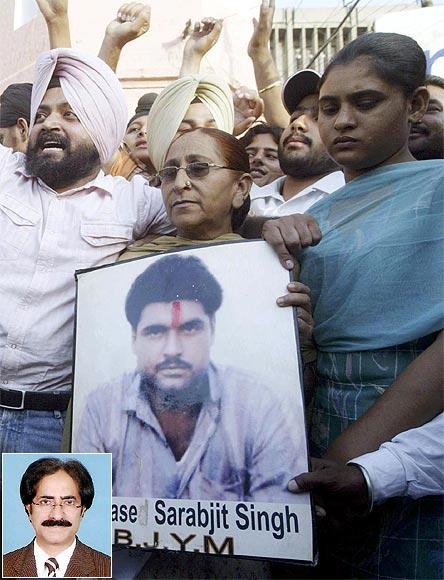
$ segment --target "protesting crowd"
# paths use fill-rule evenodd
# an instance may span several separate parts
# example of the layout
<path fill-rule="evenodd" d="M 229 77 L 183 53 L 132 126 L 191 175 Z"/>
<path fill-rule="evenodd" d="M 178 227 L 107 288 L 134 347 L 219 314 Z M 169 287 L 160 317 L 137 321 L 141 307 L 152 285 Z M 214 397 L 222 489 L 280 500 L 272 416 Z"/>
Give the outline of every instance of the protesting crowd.
<path fill-rule="evenodd" d="M 257 87 L 233 89 L 218 73 L 200 74 L 201 61 L 219 39 L 224 22 L 206 17 L 189 30 L 177 79 L 160 92 L 143 94 L 130 119 L 124 93 L 115 71 L 124 45 L 149 32 L 151 11 L 144 3 L 125 3 L 105 31 L 99 56 L 71 48 L 67 0 L 36 0 L 47 25 L 51 50 L 38 56 L 33 82 L 9 85 L 0 96 L 0 444 L 2 453 L 53 453 L 70 451 L 73 344 L 76 292 L 75 271 L 170 251 L 263 238 L 294 279 L 276 300 L 278 307 L 294 309 L 298 327 L 311 470 L 292 474 L 282 490 L 270 486 L 266 493 L 251 480 L 248 495 L 268 502 L 282 494 L 312 492 L 317 524 L 318 564 L 312 568 L 282 563 L 154 552 L 136 550 L 128 568 L 125 560 L 132 550 L 115 550 L 114 576 L 150 578 L 173 577 L 356 578 L 443 578 L 442 494 L 444 490 L 442 280 L 444 141 L 444 79 L 427 74 L 425 53 L 413 38 L 396 33 L 367 33 L 350 42 L 333 57 L 322 74 L 306 68 L 281 81 L 270 48 L 274 0 L 263 0 L 251 31 L 247 58 L 252 60 Z M 146 449 L 158 446 L 168 470 L 162 489 L 149 492 L 155 497 L 164 497 L 197 428 L 206 394 L 191 393 L 191 402 L 175 401 L 173 412 L 158 393 L 145 406 L 165 441 L 164 446 L 145 423 L 134 424 L 141 403 L 136 400 L 143 382 L 130 381 L 99 391 L 72 449 L 76 452 L 112 452 L 116 495 L 137 496 L 138 480 L 126 465 L 122 432 Z M 149 268 L 135 281 L 127 298 L 126 311 L 138 360 L 143 360 L 149 333 L 166 332 L 163 324 L 140 327 L 153 304 L 172 304 L 171 329 L 179 328 L 180 304 L 194 304 L 193 324 L 181 331 L 214 333 L 214 313 L 221 304 L 217 281 L 195 263 L 169 259 L 176 274 L 169 282 L 171 293 L 150 296 Z M 272 433 L 267 422 L 274 406 L 257 385 L 232 375 L 224 378 L 240 396 L 256 398 L 263 426 L 252 436 L 258 448 L 275 436 L 283 452 L 263 459 L 262 472 L 293 469 L 293 460 L 284 449 L 291 425 Z M 215 436 L 239 443 L 240 410 L 235 405 L 224 436 L 216 427 Z M 182 268 L 195 268 L 206 292 L 184 288 Z M 117 413 L 134 392 L 134 409 L 121 423 Z M 106 412 L 102 436 L 94 422 L 94 408 Z M 179 405 L 181 437 L 170 428 Z"/>

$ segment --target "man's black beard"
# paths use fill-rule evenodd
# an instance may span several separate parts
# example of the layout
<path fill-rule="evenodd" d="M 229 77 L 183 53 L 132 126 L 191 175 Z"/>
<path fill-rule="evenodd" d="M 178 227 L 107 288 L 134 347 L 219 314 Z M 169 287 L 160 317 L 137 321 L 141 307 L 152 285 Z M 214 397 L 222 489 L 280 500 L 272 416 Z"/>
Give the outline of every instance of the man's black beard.
<path fill-rule="evenodd" d="M 157 409 L 178 410 L 182 410 L 204 402 L 209 398 L 209 383 L 207 371 L 204 371 L 199 374 L 194 376 L 181 388 L 174 388 L 166 389 L 159 386 L 154 376 L 142 373 L 140 387 L 142 396 L 150 402 L 155 401 Z"/>
<path fill-rule="evenodd" d="M 430 132 L 427 126 L 420 122 L 412 125 L 417 131 L 421 132 L 422 136 L 420 139 L 415 139 L 409 140 L 409 148 L 413 156 L 418 160 L 443 159 L 444 157 L 444 143 L 443 139 L 439 137 L 435 139 L 430 137 Z"/>
<path fill-rule="evenodd" d="M 319 153 L 315 153 L 311 151 L 304 155 L 293 157 L 289 156 L 283 151 L 283 147 L 279 144 L 278 154 L 280 166 L 284 174 L 297 178 L 301 178 L 319 176 L 335 171 L 339 170 L 339 168 L 335 161 L 329 157 L 326 151 Z"/>
<path fill-rule="evenodd" d="M 71 186 L 75 186 L 77 182 L 91 174 L 94 169 L 99 169 L 100 163 L 98 151 L 94 145 L 83 145 L 72 152 L 69 140 L 63 136 L 44 131 L 40 133 L 38 138 L 34 145 L 28 144 L 26 159 L 26 170 L 32 175 L 39 178 L 47 185 L 55 190 Z M 60 160 L 56 160 L 44 155 L 39 155 L 41 145 L 47 141 L 57 141 L 64 148 L 65 154 Z"/>

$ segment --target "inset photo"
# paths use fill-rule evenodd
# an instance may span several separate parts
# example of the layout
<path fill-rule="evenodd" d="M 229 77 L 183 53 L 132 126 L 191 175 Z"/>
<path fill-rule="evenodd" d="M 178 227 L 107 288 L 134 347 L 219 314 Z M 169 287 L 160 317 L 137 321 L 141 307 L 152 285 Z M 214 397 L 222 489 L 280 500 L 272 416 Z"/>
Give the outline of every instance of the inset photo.
<path fill-rule="evenodd" d="M 2 526 L 3 577 L 77 577 L 111 578 L 111 475 L 112 457 L 110 453 L 45 454 L 29 453 L 2 454 L 2 495 L 3 499 Z"/>

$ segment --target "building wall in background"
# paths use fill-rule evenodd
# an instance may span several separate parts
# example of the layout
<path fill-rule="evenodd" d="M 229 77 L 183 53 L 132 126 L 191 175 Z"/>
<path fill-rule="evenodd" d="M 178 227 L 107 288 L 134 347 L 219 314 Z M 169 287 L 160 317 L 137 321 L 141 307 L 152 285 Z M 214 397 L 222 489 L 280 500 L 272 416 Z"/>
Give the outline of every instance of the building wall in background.
<path fill-rule="evenodd" d="M 151 26 L 149 32 L 124 48 L 117 72 L 126 93 L 129 111 L 133 111 L 139 97 L 146 91 L 158 92 L 178 75 L 184 43 L 182 35 L 188 21 L 195 21 L 207 15 L 225 19 L 220 41 L 205 58 L 202 71 L 218 71 L 233 85 L 255 86 L 252 66 L 247 54 L 247 46 L 252 30 L 252 18 L 258 15 L 259 0 L 178 0 L 148 0 L 151 7 Z M 32 81 L 35 59 L 39 53 L 49 48 L 46 26 L 40 14 L 36 14 L 34 0 L 1 0 L 0 35 L 0 93 L 9 83 Z M 296 70 L 307 66 L 314 55 L 345 15 L 345 9 L 335 10 L 329 8 L 289 9 L 276 10 L 274 27 L 271 46 L 281 77 L 285 79 Z M 107 23 L 114 18 L 123 0 L 70 0 L 70 18 L 73 47 L 97 54 Z M 403 11 L 415 8 L 413 3 L 385 6 L 382 1 L 380 6 L 372 4 L 354 11 L 337 37 L 312 66 L 320 71 L 337 50 L 356 36 L 373 28 L 374 20 L 395 9 Z"/>
<path fill-rule="evenodd" d="M 311 64 L 313 58 L 338 26 L 346 14 L 348 9 L 317 8 L 300 10 L 291 8 L 277 10 L 275 14 L 271 47 L 280 74 L 283 80 L 298 70 L 306 68 L 312 68 L 322 73 L 330 59 L 346 44 L 360 35 L 374 29 L 375 18 L 394 11 L 408 11 L 416 9 L 414 3 L 384 6 L 383 2 L 380 4 L 365 5 L 362 9 L 358 6 L 349 16 L 334 39 L 327 46 L 319 57 Z"/>

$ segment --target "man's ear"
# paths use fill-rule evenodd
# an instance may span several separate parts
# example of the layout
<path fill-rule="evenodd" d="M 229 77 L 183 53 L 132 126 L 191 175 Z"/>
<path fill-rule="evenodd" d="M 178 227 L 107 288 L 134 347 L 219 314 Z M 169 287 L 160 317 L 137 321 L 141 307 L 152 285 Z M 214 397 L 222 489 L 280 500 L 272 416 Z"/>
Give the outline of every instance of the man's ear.
<path fill-rule="evenodd" d="M 19 118 L 16 123 L 18 129 L 20 141 L 23 143 L 26 143 L 28 139 L 29 135 L 29 127 L 27 121 L 23 118 Z"/>
<path fill-rule="evenodd" d="M 232 203 L 232 207 L 235 209 L 241 208 L 249 194 L 253 182 L 251 177 L 248 173 L 244 173 L 236 182 L 234 185 L 235 189 L 233 196 Z"/>
<path fill-rule="evenodd" d="M 417 88 L 413 94 L 410 101 L 410 105 L 409 120 L 412 123 L 420 122 L 425 113 L 426 113 L 430 96 L 425 86 L 420 86 L 422 87 Z"/>
<path fill-rule="evenodd" d="M 30 521 L 31 521 L 31 507 L 28 503 L 27 505 L 24 505 L 24 509 L 27 516 Z"/>

